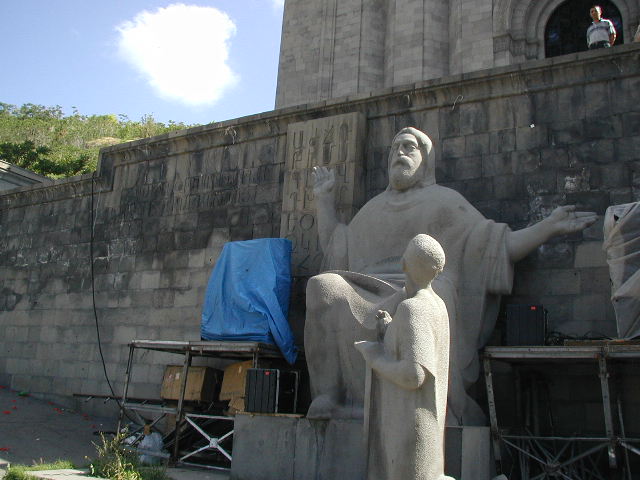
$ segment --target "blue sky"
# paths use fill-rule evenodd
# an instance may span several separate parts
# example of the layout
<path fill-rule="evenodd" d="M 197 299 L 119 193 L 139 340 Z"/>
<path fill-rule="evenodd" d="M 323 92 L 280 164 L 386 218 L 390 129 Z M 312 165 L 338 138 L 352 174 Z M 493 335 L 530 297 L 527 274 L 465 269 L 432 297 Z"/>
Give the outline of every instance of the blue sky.
<path fill-rule="evenodd" d="M 274 109 L 283 7 L 284 0 L 197 0 L 184 2 L 151 0 L 0 0 L 0 62 L 0 102 L 18 105 L 32 103 L 50 106 L 59 105 L 70 115 L 74 106 L 83 114 L 124 114 L 134 121 L 150 113 L 156 120 L 201 124 L 230 119 Z"/>

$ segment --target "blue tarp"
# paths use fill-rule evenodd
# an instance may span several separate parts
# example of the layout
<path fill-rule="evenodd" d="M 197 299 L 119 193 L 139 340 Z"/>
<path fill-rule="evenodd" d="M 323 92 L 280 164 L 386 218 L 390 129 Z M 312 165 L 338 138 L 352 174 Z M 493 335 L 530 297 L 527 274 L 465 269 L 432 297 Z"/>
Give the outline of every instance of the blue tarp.
<path fill-rule="evenodd" d="M 277 345 L 285 358 L 291 364 L 295 362 L 297 355 L 292 332 L 287 320 L 291 285 L 291 240 L 275 238 L 233 242 L 226 243 L 210 277 L 203 306 L 201 325 L 201 338 L 205 340 L 228 341 L 258 341 Z"/>

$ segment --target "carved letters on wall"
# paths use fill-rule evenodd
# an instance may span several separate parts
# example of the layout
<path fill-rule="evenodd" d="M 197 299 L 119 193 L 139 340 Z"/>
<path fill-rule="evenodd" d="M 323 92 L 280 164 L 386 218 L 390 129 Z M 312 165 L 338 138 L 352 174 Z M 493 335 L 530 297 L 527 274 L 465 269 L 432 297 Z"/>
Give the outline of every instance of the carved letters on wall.
<path fill-rule="evenodd" d="M 213 173 L 199 174 L 167 181 L 145 177 L 145 182 L 123 190 L 120 208 L 123 213 L 148 206 L 149 210 L 149 216 L 169 216 L 228 207 L 232 205 L 254 205 L 257 200 L 258 186 L 277 182 L 281 166 L 273 164 L 265 164 L 251 167 L 231 169 Z M 138 215 L 145 216 L 144 212 Z"/>
<path fill-rule="evenodd" d="M 312 168 L 316 166 L 324 166 L 334 169 L 336 176 L 335 193 L 338 212 L 341 221 L 348 222 L 365 199 L 361 171 L 365 122 L 362 114 L 352 113 L 292 124 L 288 126 L 286 159 L 280 236 L 291 240 L 293 245 L 293 274 L 298 275 L 313 275 L 319 271 L 322 260 L 322 255 L 318 240 L 313 191 Z"/>

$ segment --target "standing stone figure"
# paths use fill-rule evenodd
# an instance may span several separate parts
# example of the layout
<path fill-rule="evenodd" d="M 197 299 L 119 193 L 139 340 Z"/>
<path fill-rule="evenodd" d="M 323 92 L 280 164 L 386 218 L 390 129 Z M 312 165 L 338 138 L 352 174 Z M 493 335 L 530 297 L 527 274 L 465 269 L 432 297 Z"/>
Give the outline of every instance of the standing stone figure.
<path fill-rule="evenodd" d="M 337 220 L 334 195 L 335 173 L 322 167 L 314 169 L 314 185 L 320 245 L 324 254 L 326 270 L 340 269 L 311 277 L 307 287 L 307 310 L 305 326 L 305 352 L 310 375 L 313 400 L 308 413 L 309 418 L 362 418 L 365 362 L 353 345 L 357 340 L 375 340 L 376 313 L 379 309 L 394 313 L 398 304 L 407 298 L 399 262 L 405 247 L 417 234 L 427 233 L 442 245 L 448 260 L 443 273 L 434 280 L 433 287 L 447 307 L 452 337 L 450 357 L 449 408 L 450 424 L 485 425 L 485 418 L 481 409 L 465 391 L 477 380 L 479 373 L 478 349 L 484 346 L 495 325 L 501 295 L 510 293 L 513 275 L 512 265 L 553 236 L 578 231 L 593 223 L 597 217 L 593 213 L 575 212 L 572 206 L 557 207 L 546 219 L 525 229 L 513 232 L 505 225 L 488 220 L 457 192 L 435 184 L 435 165 L 430 137 L 415 128 L 404 128 L 393 139 L 388 161 L 389 187 L 365 204 L 347 226 Z"/>
<path fill-rule="evenodd" d="M 369 407 L 365 415 L 368 459 L 367 476 L 368 480 L 406 479 L 439 480 L 444 478 L 444 439 L 449 361 L 449 322 L 445 304 L 432 289 L 431 282 L 444 268 L 445 254 L 438 242 L 428 235 L 421 234 L 411 240 L 402 258 L 402 268 L 405 274 L 405 290 L 408 298 L 400 303 L 392 320 L 388 312 L 380 311 L 378 317 L 382 325 L 388 325 L 383 342 L 362 341 L 354 343 L 371 370 Z"/>

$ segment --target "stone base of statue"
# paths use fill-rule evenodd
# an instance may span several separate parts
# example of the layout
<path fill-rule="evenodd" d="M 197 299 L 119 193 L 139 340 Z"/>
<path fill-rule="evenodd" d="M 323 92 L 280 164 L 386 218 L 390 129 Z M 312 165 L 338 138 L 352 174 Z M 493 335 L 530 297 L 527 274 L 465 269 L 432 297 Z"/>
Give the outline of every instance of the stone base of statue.
<path fill-rule="evenodd" d="M 311 478 L 326 480 L 343 479 L 362 480 L 366 478 L 362 422 L 355 420 L 310 420 L 298 417 L 237 414 L 235 421 L 231 480 L 295 480 Z M 490 429 L 486 427 L 447 427 L 445 435 L 445 473 L 457 480 L 487 480 L 491 479 Z"/>
<path fill-rule="evenodd" d="M 490 427 L 459 426 L 461 427 L 446 427 L 445 434 L 445 473 L 457 480 L 488 480 L 492 478 L 491 474 L 492 466 L 491 460 Z"/>
<path fill-rule="evenodd" d="M 296 417 L 238 414 L 235 419 L 231 480 L 278 480 L 321 479 L 326 480 L 339 479 L 364 480 L 366 476 L 364 446 L 362 435 L 362 422 L 355 420 L 311 420 Z"/>

